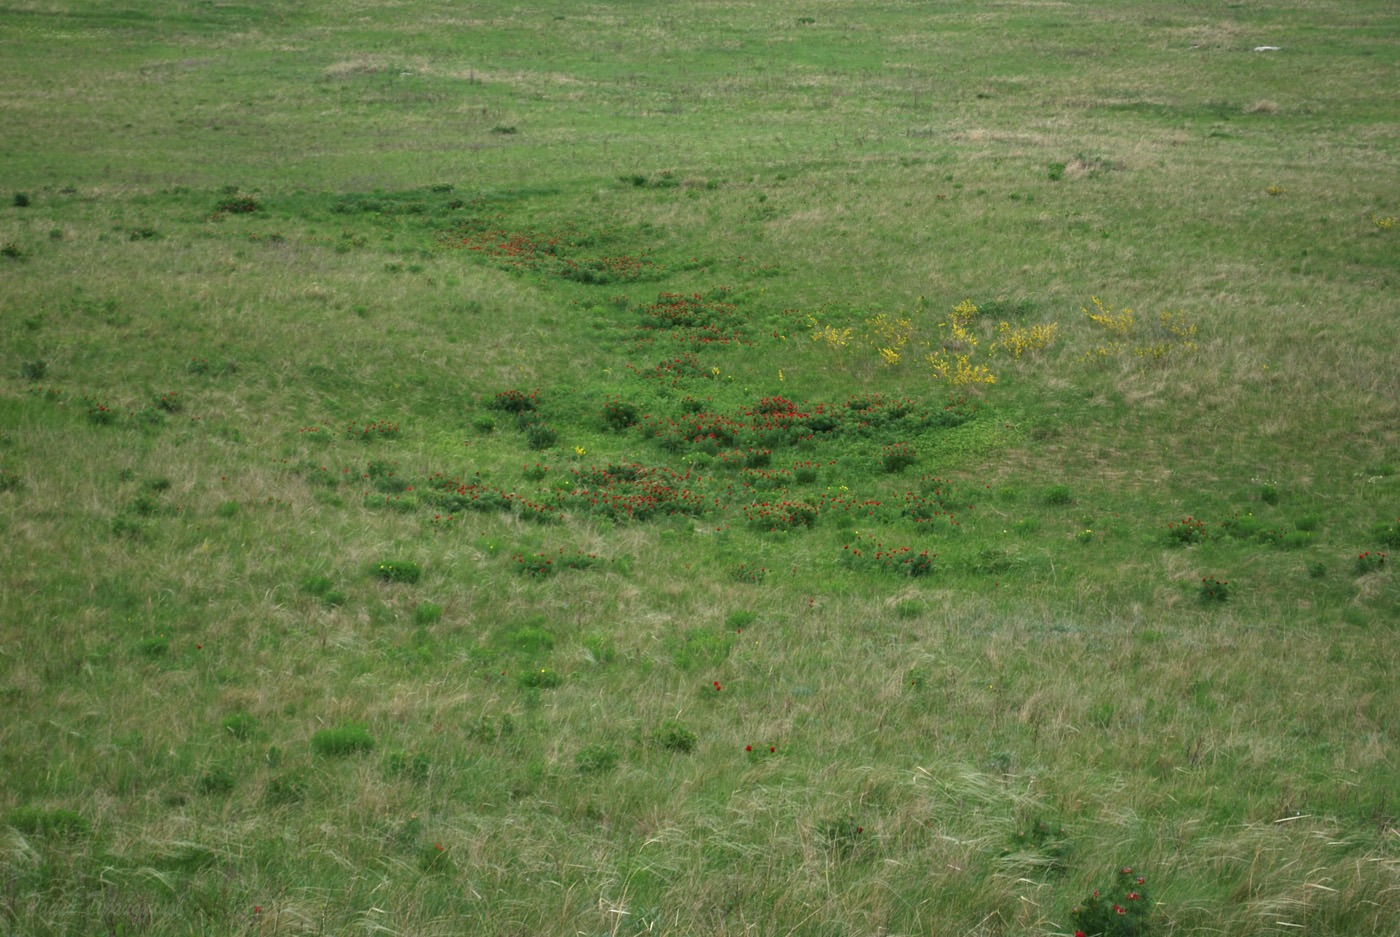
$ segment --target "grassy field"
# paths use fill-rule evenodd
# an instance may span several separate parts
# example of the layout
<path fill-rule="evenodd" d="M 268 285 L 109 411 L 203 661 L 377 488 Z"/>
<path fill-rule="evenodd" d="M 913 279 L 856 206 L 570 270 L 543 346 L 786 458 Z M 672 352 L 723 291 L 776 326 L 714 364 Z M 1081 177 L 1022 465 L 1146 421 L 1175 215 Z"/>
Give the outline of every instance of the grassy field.
<path fill-rule="evenodd" d="M 1400 588 L 1389 552 L 1400 558 L 1400 10 L 1383 0 L 1287 2 L 593 2 L 8 0 L 0 10 L 0 934 L 985 935 L 1394 935 L 1400 916 Z"/>

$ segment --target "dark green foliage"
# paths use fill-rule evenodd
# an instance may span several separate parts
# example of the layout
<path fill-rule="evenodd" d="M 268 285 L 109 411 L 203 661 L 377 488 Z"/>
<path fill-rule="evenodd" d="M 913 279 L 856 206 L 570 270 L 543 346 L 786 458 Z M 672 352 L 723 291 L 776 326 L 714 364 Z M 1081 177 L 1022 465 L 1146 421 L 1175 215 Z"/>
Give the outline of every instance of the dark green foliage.
<path fill-rule="evenodd" d="M 329 756 L 344 756 L 371 750 L 375 747 L 375 740 L 370 734 L 366 726 L 357 723 L 347 722 L 338 727 L 320 730 L 313 734 L 311 741 L 312 749 L 318 754 Z"/>
<path fill-rule="evenodd" d="M 236 785 L 235 779 L 226 768 L 218 767 L 211 767 L 201 775 L 196 785 L 198 790 L 202 794 L 214 796 L 226 795 L 232 791 Z"/>
<path fill-rule="evenodd" d="M 419 753 L 411 754 L 400 750 L 389 752 L 385 759 L 385 768 L 388 773 L 418 783 L 428 780 L 432 769 L 432 762 L 426 755 Z"/>
<path fill-rule="evenodd" d="M 767 568 L 746 563 L 742 563 L 730 569 L 730 577 L 734 582 L 757 584 L 761 583 L 765 580 L 767 573 Z"/>
<path fill-rule="evenodd" d="M 525 392 L 515 389 L 509 389 L 497 393 L 486 405 L 489 409 L 518 414 L 537 410 L 540 401 L 538 391 Z"/>
<path fill-rule="evenodd" d="M 1115 885 L 1096 892 L 1070 911 L 1076 930 L 1084 932 L 1085 937 L 1147 937 L 1152 933 L 1151 918 L 1152 903 L 1147 891 L 1145 878 L 1136 874 L 1131 867 L 1119 869 Z"/>
<path fill-rule="evenodd" d="M 426 875 L 451 875 L 456 873 L 456 867 L 447 848 L 441 843 L 436 842 L 430 845 L 424 845 L 419 851 L 418 868 Z"/>
<path fill-rule="evenodd" d="M 283 773 L 274 776 L 269 779 L 264 790 L 264 799 L 269 805 L 280 806 L 299 802 L 307 795 L 307 783 L 299 774 Z"/>
<path fill-rule="evenodd" d="M 1067 505 L 1073 503 L 1075 499 L 1071 488 L 1067 485 L 1059 484 L 1048 487 L 1044 492 L 1043 499 L 1046 504 L 1058 506 Z"/>
<path fill-rule="evenodd" d="M 245 741 L 254 737 L 257 730 L 257 722 L 255 718 L 246 712 L 239 711 L 226 716 L 221 723 L 222 731 L 230 737 L 240 741 Z"/>
<path fill-rule="evenodd" d="M 663 749 L 679 753 L 690 753 L 694 750 L 698 742 L 698 737 L 696 733 L 685 725 L 674 720 L 670 720 L 662 724 L 652 735 L 652 742 Z"/>
<path fill-rule="evenodd" d="M 412 615 L 413 623 L 421 627 L 433 624 L 442 619 L 443 611 L 442 606 L 432 602 L 423 601 L 419 603 L 414 607 Z"/>
<path fill-rule="evenodd" d="M 603 422 L 608 429 L 615 431 L 622 431 L 636 424 L 640 417 L 640 411 L 636 405 L 625 401 L 613 400 L 605 404 L 602 413 Z"/>
<path fill-rule="evenodd" d="M 735 611 L 726 616 L 725 623 L 725 628 L 737 631 L 747 627 L 757 620 L 758 616 L 754 613 L 749 611 Z"/>
<path fill-rule="evenodd" d="M 528 689 L 545 689 L 554 688 L 562 685 L 563 679 L 559 674 L 546 668 L 536 670 L 532 669 L 524 672 L 517 677 L 517 683 L 520 687 Z"/>
<path fill-rule="evenodd" d="M 38 381 L 43 379 L 47 372 L 47 363 L 42 358 L 22 363 L 20 371 L 22 377 L 27 380 L 32 381 Z"/>
<path fill-rule="evenodd" d="M 152 659 L 162 658 L 168 655 L 170 647 L 169 637 L 165 635 L 155 635 L 140 639 L 135 646 L 136 653 L 144 657 Z"/>
<path fill-rule="evenodd" d="M 1191 516 L 1186 516 L 1177 521 L 1169 522 L 1166 529 L 1166 539 L 1169 545 L 1187 545 L 1201 542 L 1207 537 L 1206 523 Z"/>
<path fill-rule="evenodd" d="M 547 654 L 554 647 L 554 638 L 550 633 L 542 628 L 533 626 L 526 626 L 508 632 L 505 636 L 505 641 L 510 650 L 527 655 L 538 655 Z"/>
<path fill-rule="evenodd" d="M 318 575 L 309 578 L 303 581 L 301 588 L 306 593 L 318 597 L 323 596 L 332 589 L 334 585 L 334 581 L 328 576 Z"/>
<path fill-rule="evenodd" d="M 1355 575 L 1364 575 L 1378 571 L 1386 565 L 1387 553 L 1376 551 L 1365 551 L 1357 556 L 1354 566 Z"/>
<path fill-rule="evenodd" d="M 75 811 L 68 809 L 45 810 L 30 806 L 23 806 L 10 811 L 5 817 L 5 823 L 21 833 L 28 835 L 45 835 L 61 837 L 74 837 L 87 833 L 89 828 L 89 822 Z"/>
<path fill-rule="evenodd" d="M 601 774 L 609 772 L 615 769 L 620 760 L 620 754 L 616 749 L 605 744 L 598 744 L 585 747 L 578 752 L 575 757 L 575 767 L 579 774 Z"/>
<path fill-rule="evenodd" d="M 906 468 L 918 464 L 918 455 L 906 444 L 900 443 L 886 447 L 882 456 L 881 463 L 883 469 L 886 473 L 895 474 L 902 472 Z"/>
<path fill-rule="evenodd" d="M 89 401 L 87 409 L 87 417 L 92 424 L 105 426 L 115 424 L 118 417 L 118 413 L 104 404 L 96 401 Z"/>
<path fill-rule="evenodd" d="M 559 436 L 557 431 L 543 423 L 535 423 L 528 426 L 525 430 L 526 441 L 529 448 L 536 451 L 550 448 L 557 443 Z"/>
<path fill-rule="evenodd" d="M 1374 525 L 1370 531 L 1372 539 L 1379 545 L 1391 547 L 1400 547 L 1400 517 L 1395 520 Z"/>
<path fill-rule="evenodd" d="M 1231 585 L 1229 581 L 1222 581 L 1214 577 L 1202 577 L 1199 595 L 1202 602 L 1209 604 L 1219 604 L 1227 601 L 1231 592 Z"/>
<path fill-rule="evenodd" d="M 855 816 L 845 815 L 824 820 L 817 824 L 814 832 L 820 844 L 837 858 L 846 859 L 854 857 L 864 844 L 865 834 L 864 827 Z"/>
<path fill-rule="evenodd" d="M 414 584 L 418 582 L 422 575 L 422 570 L 416 563 L 404 560 L 386 560 L 375 565 L 371 570 L 372 575 L 385 582 Z"/>
<path fill-rule="evenodd" d="M 239 214 L 248 214 L 258 211 L 261 207 L 256 197 L 246 194 L 239 194 L 232 192 L 226 194 L 216 202 L 215 209 L 216 213 Z"/>

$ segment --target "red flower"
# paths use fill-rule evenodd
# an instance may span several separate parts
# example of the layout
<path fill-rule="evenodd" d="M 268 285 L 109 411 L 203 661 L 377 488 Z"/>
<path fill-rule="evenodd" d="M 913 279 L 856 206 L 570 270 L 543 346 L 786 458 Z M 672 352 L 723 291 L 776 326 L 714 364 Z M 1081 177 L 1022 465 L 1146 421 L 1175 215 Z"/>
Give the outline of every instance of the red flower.
<path fill-rule="evenodd" d="M 745 750 L 747 751 L 745 752 L 752 752 L 753 748 L 752 749 L 752 745 L 748 745 Z"/>
<path fill-rule="evenodd" d="M 1114 907 L 1115 912 L 1121 915 L 1126 915 L 1126 909 L 1119 905 L 1115 904 Z"/>
<path fill-rule="evenodd" d="M 1131 892 L 1127 895 L 1127 899 L 1131 901 L 1139 900 L 1141 896 L 1136 892 Z"/>
<path fill-rule="evenodd" d="M 1075 933 L 1074 937 L 1087 937 L 1084 931 L 1078 929 Z"/>

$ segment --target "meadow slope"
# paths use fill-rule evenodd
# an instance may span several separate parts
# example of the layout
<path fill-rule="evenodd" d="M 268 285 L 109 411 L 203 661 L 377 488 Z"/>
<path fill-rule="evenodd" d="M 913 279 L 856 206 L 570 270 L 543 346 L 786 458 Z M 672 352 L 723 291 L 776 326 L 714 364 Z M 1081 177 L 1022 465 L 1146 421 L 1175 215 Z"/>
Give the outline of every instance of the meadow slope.
<path fill-rule="evenodd" d="M 1400 918 L 1400 591 L 1391 554 L 1400 558 L 1400 13 L 1391 2 L 694 2 L 197 2 L 10 0 L 0 5 L 0 930 L 2 934 L 981 935 L 1392 935 Z"/>

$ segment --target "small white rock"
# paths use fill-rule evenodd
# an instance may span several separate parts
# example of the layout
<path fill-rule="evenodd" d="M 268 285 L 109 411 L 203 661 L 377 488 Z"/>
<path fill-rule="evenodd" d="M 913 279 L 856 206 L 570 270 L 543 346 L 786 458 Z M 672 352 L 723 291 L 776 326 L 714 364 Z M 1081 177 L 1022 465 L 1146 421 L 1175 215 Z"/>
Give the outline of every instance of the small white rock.
<path fill-rule="evenodd" d="M 1261 52 L 1280 51 L 1280 47 L 1268 45 L 1254 47 L 1253 52 Z"/>

